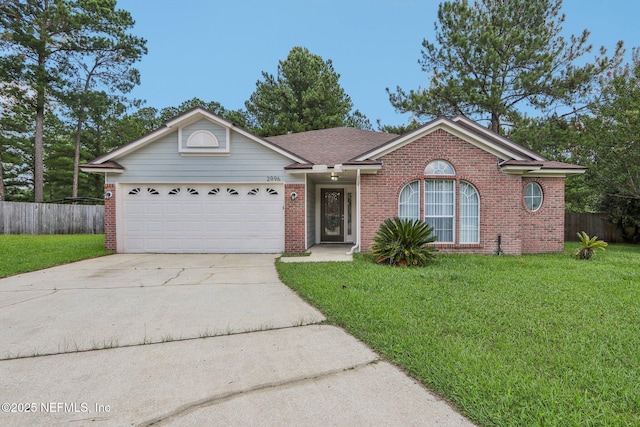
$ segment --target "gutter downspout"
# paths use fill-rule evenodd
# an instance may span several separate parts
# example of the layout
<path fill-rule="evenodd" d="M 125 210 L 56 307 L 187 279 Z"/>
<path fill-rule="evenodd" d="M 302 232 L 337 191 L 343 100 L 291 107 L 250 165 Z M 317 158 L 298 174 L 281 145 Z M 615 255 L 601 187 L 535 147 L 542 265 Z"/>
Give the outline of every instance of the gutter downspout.
<path fill-rule="evenodd" d="M 360 218 L 361 213 L 360 206 L 360 169 L 357 169 L 356 188 L 356 226 L 357 236 L 355 244 L 347 253 L 347 255 L 352 255 L 356 249 L 360 247 L 361 241 Z"/>

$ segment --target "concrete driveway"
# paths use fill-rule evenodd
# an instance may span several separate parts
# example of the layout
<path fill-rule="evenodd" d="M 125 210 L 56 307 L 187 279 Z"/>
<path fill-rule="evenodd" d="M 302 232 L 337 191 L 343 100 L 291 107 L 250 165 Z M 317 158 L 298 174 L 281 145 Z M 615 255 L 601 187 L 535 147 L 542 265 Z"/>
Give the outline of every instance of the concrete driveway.
<path fill-rule="evenodd" d="M 467 426 L 472 424 L 395 367 L 383 361 L 359 341 L 338 328 L 323 324 L 324 317 L 280 282 L 274 267 L 274 255 L 112 255 L 0 280 L 0 425 L 15 426 L 85 425 L 91 423 L 102 426 L 194 425 L 267 426 L 298 425 L 380 425 Z"/>

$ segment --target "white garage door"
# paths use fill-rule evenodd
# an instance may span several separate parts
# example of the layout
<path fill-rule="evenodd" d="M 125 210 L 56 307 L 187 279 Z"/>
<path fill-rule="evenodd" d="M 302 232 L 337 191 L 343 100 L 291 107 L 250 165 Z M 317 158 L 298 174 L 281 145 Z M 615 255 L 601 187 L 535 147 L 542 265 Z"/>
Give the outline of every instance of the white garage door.
<path fill-rule="evenodd" d="M 123 243 L 123 251 L 130 253 L 278 253 L 284 251 L 284 191 L 282 185 L 246 184 L 135 184 L 126 184 L 121 189 L 123 207 L 118 219 L 120 228 L 119 237 Z"/>

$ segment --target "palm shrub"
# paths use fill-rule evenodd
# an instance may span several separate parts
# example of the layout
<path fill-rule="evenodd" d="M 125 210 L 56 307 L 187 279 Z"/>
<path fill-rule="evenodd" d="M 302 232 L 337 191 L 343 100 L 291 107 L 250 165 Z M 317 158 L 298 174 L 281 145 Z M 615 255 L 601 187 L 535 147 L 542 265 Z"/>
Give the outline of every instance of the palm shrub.
<path fill-rule="evenodd" d="M 604 250 L 608 244 L 602 240 L 598 240 L 597 236 L 590 238 L 586 232 L 582 231 L 577 233 L 582 247 L 577 249 L 574 253 L 579 259 L 584 260 L 589 260 L 593 257 L 595 253 L 595 249 Z"/>
<path fill-rule="evenodd" d="M 427 244 L 437 241 L 437 237 L 433 235 L 433 228 L 427 224 L 417 219 L 415 220 L 403 219 L 397 217 L 385 219 L 376 234 L 371 250 L 372 254 L 376 257 L 376 262 L 402 266 L 423 266 L 433 261 L 435 257 L 436 248 Z"/>

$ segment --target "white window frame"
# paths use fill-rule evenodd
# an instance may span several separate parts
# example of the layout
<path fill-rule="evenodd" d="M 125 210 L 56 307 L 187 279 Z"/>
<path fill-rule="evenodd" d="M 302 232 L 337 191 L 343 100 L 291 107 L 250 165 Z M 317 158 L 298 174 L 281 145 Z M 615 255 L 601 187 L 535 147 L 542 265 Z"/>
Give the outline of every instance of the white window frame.
<path fill-rule="evenodd" d="M 429 178 L 424 180 L 424 222 L 434 227 L 434 233 L 438 238 L 437 243 L 452 244 L 456 243 L 456 230 L 457 226 L 456 221 L 456 179 L 435 179 Z M 435 224 L 427 218 L 437 221 L 439 219 L 451 219 L 451 228 L 446 230 L 447 233 L 451 232 L 451 240 L 441 240 L 441 236 L 439 236 Z M 435 204 L 427 202 L 432 199 L 426 194 L 430 191 L 428 183 L 433 183 L 443 185 L 450 185 L 451 189 L 447 188 L 443 191 L 437 190 L 431 193 L 436 197 L 443 194 L 446 200 Z M 452 212 L 442 213 L 431 213 L 433 206 L 440 206 L 441 210 L 450 208 Z"/>
<path fill-rule="evenodd" d="M 448 162 L 444 160 L 434 160 L 427 165 L 424 172 L 425 175 L 440 175 L 455 176 L 456 173 L 454 167 Z"/>
<path fill-rule="evenodd" d="M 401 191 L 398 200 L 398 215 L 400 218 L 413 220 L 420 219 L 420 180 L 415 180 L 406 184 Z M 409 210 L 409 215 L 403 215 L 403 210 L 406 214 Z M 408 193 L 408 197 L 403 198 Z"/>
<path fill-rule="evenodd" d="M 541 185 L 535 181 L 531 181 L 526 185 L 524 195 L 524 202 L 527 209 L 531 212 L 536 212 L 542 208 L 544 201 L 544 192 Z M 539 195 L 529 190 L 538 187 Z M 536 208 L 535 204 L 539 199 L 539 202 Z"/>
<path fill-rule="evenodd" d="M 437 220 L 441 218 L 450 219 L 451 223 L 451 229 L 445 229 L 446 233 L 452 235 L 452 241 L 437 240 L 436 244 L 452 244 L 469 245 L 480 244 L 481 225 L 481 200 L 480 193 L 477 187 L 469 181 L 456 179 L 455 170 L 451 164 L 443 160 L 436 160 L 429 163 L 425 169 L 425 177 L 408 183 L 403 186 L 398 197 L 398 217 L 412 219 L 417 210 L 417 218 L 433 226 L 435 221 L 429 221 L 429 219 Z M 435 210 L 452 210 L 444 214 L 429 214 L 434 211 L 434 204 L 428 205 L 427 200 L 436 198 L 436 194 L 447 194 L 438 198 L 444 201 Z M 434 191 L 431 195 L 426 194 L 431 186 L 430 182 L 440 182 L 451 187 L 445 192 Z M 402 215 L 409 210 L 412 210 L 411 215 Z M 420 213 L 421 205 L 423 210 L 422 217 Z M 470 199 L 476 200 L 469 204 Z M 473 215 L 468 215 L 470 210 Z M 421 181 L 423 188 L 421 192 Z M 417 207 L 412 207 L 415 203 Z"/>
<path fill-rule="evenodd" d="M 459 228 L 460 244 L 480 244 L 480 208 L 481 206 L 479 193 L 476 187 L 468 181 L 461 180 L 459 183 Z M 476 202 L 474 203 L 468 203 L 470 196 L 475 196 Z M 469 195 L 463 192 L 466 188 L 470 189 L 474 192 Z M 473 215 L 469 215 L 468 211 L 471 207 L 475 211 Z M 469 235 L 475 238 L 467 240 Z M 472 227 L 468 226 L 472 223 Z"/>

